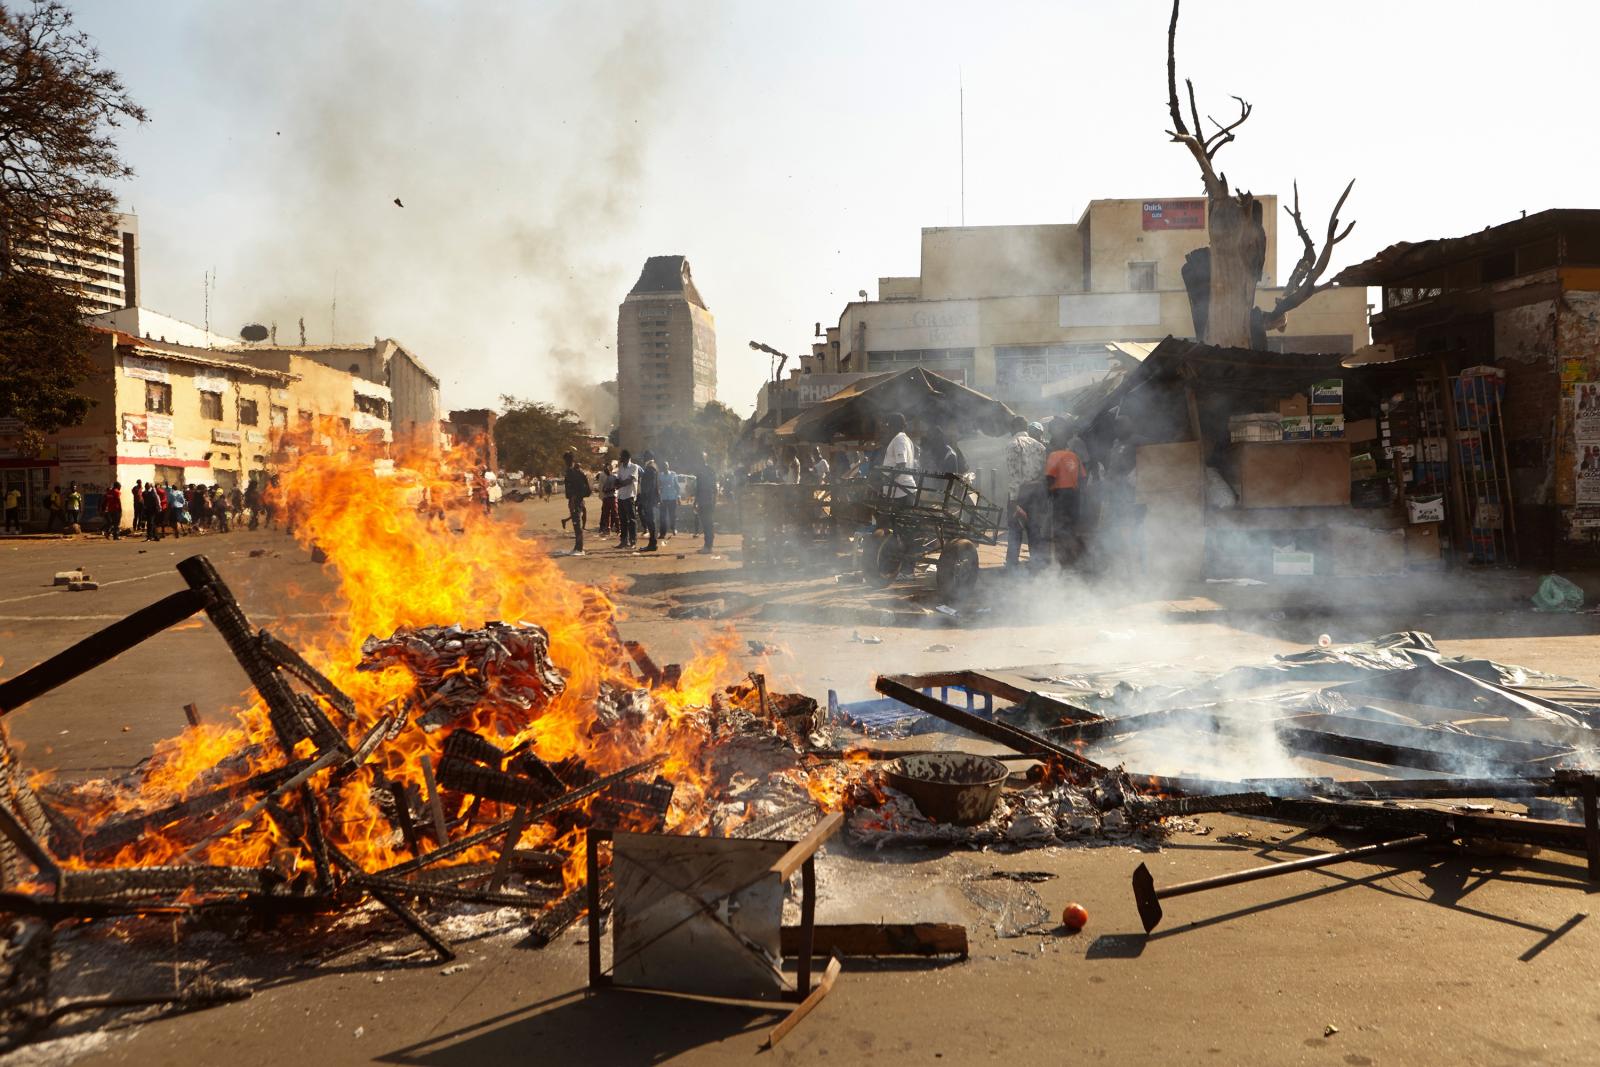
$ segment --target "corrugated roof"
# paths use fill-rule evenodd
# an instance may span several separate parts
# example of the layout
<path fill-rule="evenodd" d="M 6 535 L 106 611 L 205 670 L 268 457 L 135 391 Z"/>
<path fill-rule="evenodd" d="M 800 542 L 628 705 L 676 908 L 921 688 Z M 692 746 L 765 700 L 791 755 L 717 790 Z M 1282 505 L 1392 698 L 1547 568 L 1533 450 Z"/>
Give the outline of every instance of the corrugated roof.
<path fill-rule="evenodd" d="M 1489 226 L 1475 233 L 1458 237 L 1432 239 L 1416 243 L 1397 242 L 1363 262 L 1346 267 L 1333 280 L 1340 285 L 1381 285 L 1494 248 L 1518 244 L 1565 227 L 1576 225 L 1600 226 L 1600 209 L 1550 209 L 1496 226 Z"/>
<path fill-rule="evenodd" d="M 685 256 L 679 255 L 649 256 L 635 285 L 628 295 L 681 294 L 691 303 L 709 311 L 692 279 L 691 269 Z"/>
<path fill-rule="evenodd" d="M 119 346 L 130 349 L 136 354 L 213 368 L 231 370 L 259 377 L 287 382 L 298 380 L 299 376 L 291 373 L 258 367 L 235 359 L 218 358 L 200 353 L 218 350 L 200 350 L 178 345 L 135 338 L 119 333 L 117 338 L 128 338 L 129 343 Z"/>

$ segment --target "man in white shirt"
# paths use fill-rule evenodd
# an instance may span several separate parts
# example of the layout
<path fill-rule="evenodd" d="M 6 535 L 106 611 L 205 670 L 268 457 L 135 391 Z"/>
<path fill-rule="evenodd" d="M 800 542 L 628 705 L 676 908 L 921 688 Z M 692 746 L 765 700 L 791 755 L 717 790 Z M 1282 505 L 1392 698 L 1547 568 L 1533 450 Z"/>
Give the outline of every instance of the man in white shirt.
<path fill-rule="evenodd" d="M 811 466 L 811 475 L 816 484 L 826 484 L 830 471 L 830 466 L 820 449 L 816 449 L 815 459 Z"/>
<path fill-rule="evenodd" d="M 885 447 L 882 462 L 883 466 L 907 471 L 914 470 L 916 465 L 915 450 L 910 438 L 906 431 L 906 421 L 903 415 L 897 412 L 890 412 L 881 417 L 882 434 L 890 437 Z M 894 475 L 895 497 L 904 496 L 915 490 L 916 484 L 915 476 L 910 473 Z"/>
<path fill-rule="evenodd" d="M 632 460 L 630 451 L 624 449 L 620 455 L 620 462 L 616 472 L 618 513 L 620 526 L 620 540 L 616 548 L 632 548 L 636 546 L 638 526 L 637 497 L 643 468 Z"/>
<path fill-rule="evenodd" d="M 1027 420 L 1017 415 L 1012 421 L 1012 435 L 1006 446 L 1009 499 L 1009 535 L 1006 563 L 1008 567 L 1018 566 L 1020 556 L 1020 548 L 1024 538 L 1029 546 L 1030 562 L 1037 564 L 1036 544 L 1041 535 L 1046 501 L 1043 482 L 1046 452 L 1042 443 L 1030 435 Z"/>

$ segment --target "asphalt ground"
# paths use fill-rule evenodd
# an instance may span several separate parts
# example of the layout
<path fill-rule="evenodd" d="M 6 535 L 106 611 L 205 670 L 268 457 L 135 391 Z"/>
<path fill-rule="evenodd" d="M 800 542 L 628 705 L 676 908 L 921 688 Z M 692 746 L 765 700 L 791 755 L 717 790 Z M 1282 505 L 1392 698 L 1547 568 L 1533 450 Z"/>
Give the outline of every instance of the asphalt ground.
<path fill-rule="evenodd" d="M 873 1062 L 1520 1063 L 1595 1063 L 1600 1032 L 1590 973 L 1600 941 L 1580 858 L 1550 851 L 1531 858 L 1422 852 L 1316 870 L 1167 902 L 1167 920 L 1152 937 L 1142 935 L 1127 879 L 1142 860 L 1160 885 L 1371 840 L 1355 833 L 1330 839 L 1266 820 L 1204 815 L 1201 834 L 1178 834 L 1157 854 L 1115 845 L 1016 852 L 866 851 L 836 841 L 821 857 L 819 922 L 947 920 L 969 925 L 974 957 L 966 962 L 849 963 L 832 995 L 772 1053 L 758 1051 L 778 1011 L 643 994 L 587 993 L 581 930 L 538 952 L 513 938 L 486 938 L 461 945 L 466 968 L 444 975 L 437 964 L 356 963 L 333 970 L 286 970 L 248 1002 L 106 1032 L 75 1034 L 12 1055 L 12 1062 L 280 1065 L 286 1062 L 457 1065 L 526 1061 L 617 1063 L 811 1062 L 822 1056 Z M 727 627 L 776 650 L 750 659 L 781 687 L 849 699 L 868 695 L 877 672 L 1070 661 L 1096 667 L 1167 661 L 1218 669 L 1305 647 L 1323 633 L 1341 642 L 1399 629 L 1427 629 L 1448 653 L 1485 656 L 1600 682 L 1596 616 L 1544 616 L 1514 607 L 1464 613 L 1390 600 L 1375 586 L 1370 611 L 1341 614 L 1188 612 L 1171 592 L 1008 589 L 986 615 L 882 617 L 877 625 L 762 616 L 760 605 L 789 580 L 822 588 L 830 577 L 745 573 L 732 537 L 716 559 L 695 555 L 688 537 L 651 557 L 604 548 L 561 564 L 577 579 L 612 584 L 627 615 L 621 630 L 668 663 Z M 211 556 L 255 623 L 292 635 L 329 624 L 331 577 L 282 534 L 255 531 L 149 544 L 82 539 L 0 542 L 0 675 L 9 675 L 183 585 L 172 565 L 194 551 Z M 134 766 L 155 741 L 181 729 L 185 702 L 222 722 L 247 684 L 209 623 L 191 620 L 10 715 L 6 724 L 30 765 L 85 776 Z M 1002 916 L 962 888 L 997 868 L 1054 875 L 1032 887 L 1050 913 L 1075 900 L 1089 908 L 1089 928 L 1072 937 L 1050 927 L 1016 938 L 995 933 Z M 556 504 L 535 502 L 504 509 L 509 535 L 560 536 Z M 750 604 L 719 619 L 669 619 L 668 611 L 723 590 L 746 594 Z M 72 593 L 50 586 L 53 572 L 80 564 L 102 582 L 99 591 Z M 848 609 L 860 588 L 835 581 L 830 602 Z M 910 585 L 890 596 L 918 604 Z"/>

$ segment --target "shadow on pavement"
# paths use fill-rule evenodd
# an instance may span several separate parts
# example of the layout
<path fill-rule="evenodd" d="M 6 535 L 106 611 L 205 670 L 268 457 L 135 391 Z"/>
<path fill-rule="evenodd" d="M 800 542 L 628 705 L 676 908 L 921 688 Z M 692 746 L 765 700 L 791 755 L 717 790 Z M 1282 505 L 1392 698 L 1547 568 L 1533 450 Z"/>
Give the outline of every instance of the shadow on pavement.
<path fill-rule="evenodd" d="M 617 989 L 596 993 L 580 990 L 379 1055 L 377 1062 L 435 1067 L 479 1067 L 483 1064 L 532 1062 L 605 1064 L 627 1067 L 662 1063 L 706 1045 L 745 1036 L 754 1055 L 769 1029 L 790 1010 L 790 1004 L 758 1005 L 730 1004 L 680 996 Z"/>

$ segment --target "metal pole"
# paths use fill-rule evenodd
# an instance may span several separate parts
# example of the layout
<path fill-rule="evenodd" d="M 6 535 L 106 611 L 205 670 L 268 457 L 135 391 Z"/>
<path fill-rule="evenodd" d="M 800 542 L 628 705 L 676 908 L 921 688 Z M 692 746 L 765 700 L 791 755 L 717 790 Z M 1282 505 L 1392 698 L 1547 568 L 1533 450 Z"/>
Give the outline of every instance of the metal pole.
<path fill-rule="evenodd" d="M 1161 889 L 1154 888 L 1153 877 L 1145 864 L 1140 863 L 1132 878 L 1136 904 L 1146 932 L 1153 930 L 1163 917 L 1159 902 L 1163 899 L 1277 876 L 1302 870 L 1313 869 L 1367 856 L 1408 849 L 1436 839 L 1433 834 L 1416 834 L 1405 837 L 1347 850 L 1320 854 L 1231 873 L 1177 884 Z"/>

